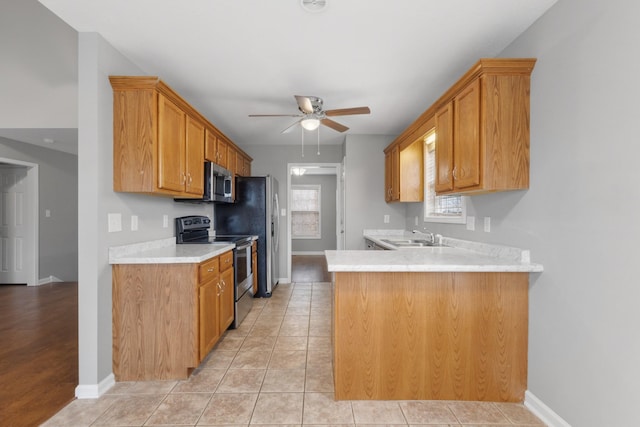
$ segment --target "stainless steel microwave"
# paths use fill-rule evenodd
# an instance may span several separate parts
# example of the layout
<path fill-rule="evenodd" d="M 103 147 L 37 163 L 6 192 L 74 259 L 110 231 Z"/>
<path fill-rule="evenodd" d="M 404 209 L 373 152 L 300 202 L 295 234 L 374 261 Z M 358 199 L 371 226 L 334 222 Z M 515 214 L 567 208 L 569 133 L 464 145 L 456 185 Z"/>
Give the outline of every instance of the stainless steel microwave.
<path fill-rule="evenodd" d="M 233 203 L 233 189 L 234 183 L 233 174 L 228 170 L 212 162 L 208 161 L 204 163 L 204 192 L 203 197 L 199 199 L 175 198 L 174 200 L 178 202 L 195 203 L 214 202 Z"/>
<path fill-rule="evenodd" d="M 203 199 L 204 201 L 233 203 L 233 176 L 230 171 L 212 162 L 205 162 L 205 187 Z"/>

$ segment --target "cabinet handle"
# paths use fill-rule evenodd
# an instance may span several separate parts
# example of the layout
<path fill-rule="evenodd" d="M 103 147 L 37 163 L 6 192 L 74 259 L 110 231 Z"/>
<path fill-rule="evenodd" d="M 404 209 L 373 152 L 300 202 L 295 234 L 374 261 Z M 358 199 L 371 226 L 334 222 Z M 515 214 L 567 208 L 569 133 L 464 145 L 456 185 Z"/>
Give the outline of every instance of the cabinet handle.
<path fill-rule="evenodd" d="M 185 184 L 186 182 L 186 175 L 184 174 L 182 174 L 181 180 L 181 184 Z"/>
<path fill-rule="evenodd" d="M 219 282 L 217 283 L 216 284 L 216 285 L 218 289 L 217 296 L 220 296 L 221 294 L 222 289 Z"/>
<path fill-rule="evenodd" d="M 215 269 L 211 267 L 212 268 L 208 268 L 207 271 L 209 272 L 213 272 Z"/>
<path fill-rule="evenodd" d="M 223 294 L 226 288 L 226 284 L 225 281 L 221 279 L 222 285 L 223 285 L 221 289 L 221 290 Z"/>
<path fill-rule="evenodd" d="M 453 168 L 452 175 L 454 180 L 458 179 L 457 178 L 457 166 Z"/>

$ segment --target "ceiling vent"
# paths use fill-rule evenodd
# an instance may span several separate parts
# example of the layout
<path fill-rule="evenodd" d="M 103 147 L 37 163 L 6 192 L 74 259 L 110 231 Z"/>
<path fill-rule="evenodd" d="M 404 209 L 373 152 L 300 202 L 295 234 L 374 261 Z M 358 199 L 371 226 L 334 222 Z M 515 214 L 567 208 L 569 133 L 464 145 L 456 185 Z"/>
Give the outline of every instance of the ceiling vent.
<path fill-rule="evenodd" d="M 301 4 L 304 9 L 309 12 L 316 13 L 322 11 L 326 8 L 328 1 L 329 0 L 301 0 Z"/>

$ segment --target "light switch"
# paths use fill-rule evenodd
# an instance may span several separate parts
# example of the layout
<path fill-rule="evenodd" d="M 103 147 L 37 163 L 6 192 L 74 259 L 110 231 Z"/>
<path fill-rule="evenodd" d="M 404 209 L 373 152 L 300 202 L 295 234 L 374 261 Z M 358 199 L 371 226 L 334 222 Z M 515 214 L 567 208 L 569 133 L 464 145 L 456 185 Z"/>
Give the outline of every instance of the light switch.
<path fill-rule="evenodd" d="M 122 231 L 121 213 L 108 213 L 108 232 L 117 232 Z"/>
<path fill-rule="evenodd" d="M 281 217 L 286 217 L 287 213 L 286 209 L 282 208 L 284 209 L 281 209 Z"/>
<path fill-rule="evenodd" d="M 489 217 L 484 217 L 484 232 L 490 232 L 491 228 L 491 218 Z"/>
<path fill-rule="evenodd" d="M 467 216 L 466 228 L 470 231 L 474 231 L 475 229 L 475 217 L 473 216 Z"/>
<path fill-rule="evenodd" d="M 163 228 L 168 228 L 168 216 L 169 215 L 165 214 L 163 216 Z"/>
<path fill-rule="evenodd" d="M 383 216 L 383 222 L 385 223 L 389 223 L 390 221 L 390 215 L 387 214 Z"/>
<path fill-rule="evenodd" d="M 45 217 L 49 218 L 50 216 L 51 218 L 51 211 L 49 209 L 45 209 Z"/>

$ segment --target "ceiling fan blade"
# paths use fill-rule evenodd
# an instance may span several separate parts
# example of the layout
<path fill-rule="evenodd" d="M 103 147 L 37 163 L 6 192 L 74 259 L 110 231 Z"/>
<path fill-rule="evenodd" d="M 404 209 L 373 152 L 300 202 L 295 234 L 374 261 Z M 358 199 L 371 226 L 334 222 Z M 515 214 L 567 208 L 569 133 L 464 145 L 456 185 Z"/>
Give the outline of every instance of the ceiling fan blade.
<path fill-rule="evenodd" d="M 309 97 L 305 96 L 302 96 L 294 95 L 300 110 L 305 114 L 309 114 L 313 113 L 313 106 Z"/>
<path fill-rule="evenodd" d="M 325 118 L 321 120 L 321 123 L 326 126 L 331 128 L 339 132 L 344 132 L 348 130 L 349 128 L 341 124 L 330 119 Z"/>
<path fill-rule="evenodd" d="M 280 133 L 287 133 L 293 129 L 294 127 L 300 123 L 300 120 L 298 120 L 286 128 Z"/>
<path fill-rule="evenodd" d="M 251 114 L 247 116 L 250 117 L 302 117 L 302 115 L 298 114 Z"/>
<path fill-rule="evenodd" d="M 370 114 L 370 110 L 369 107 L 356 107 L 352 108 L 337 109 L 329 110 L 325 111 L 326 116 L 338 116 L 349 115 L 366 114 Z"/>

